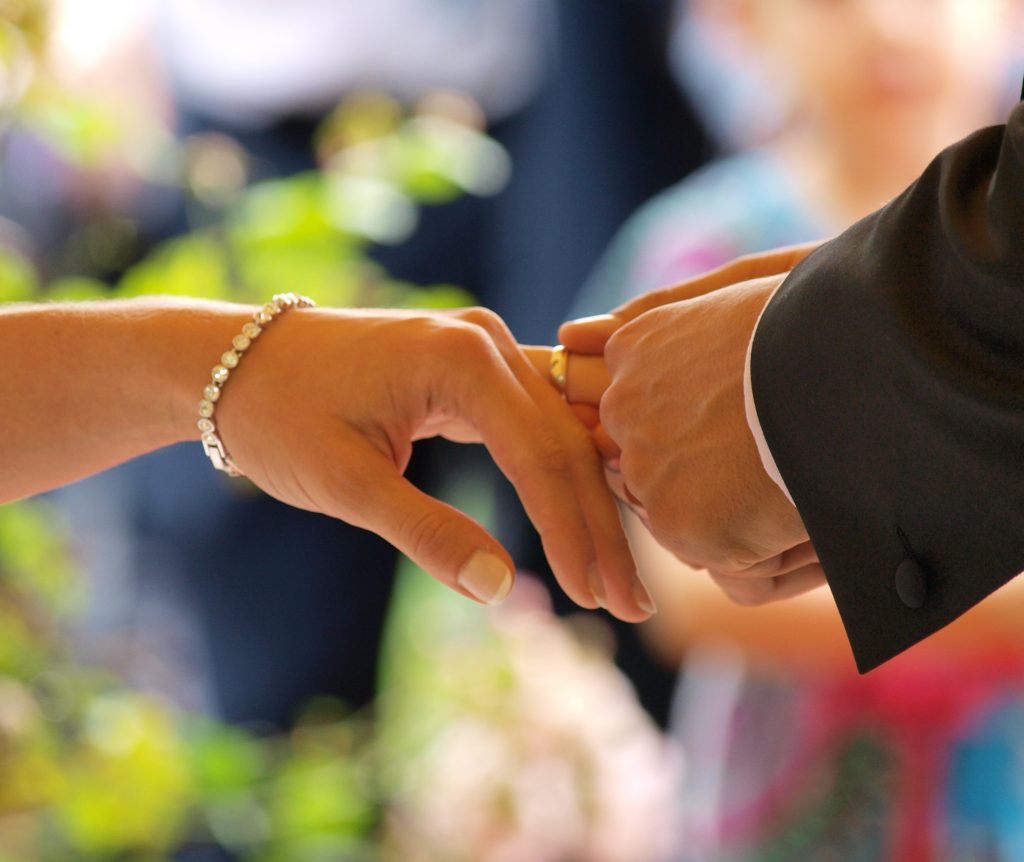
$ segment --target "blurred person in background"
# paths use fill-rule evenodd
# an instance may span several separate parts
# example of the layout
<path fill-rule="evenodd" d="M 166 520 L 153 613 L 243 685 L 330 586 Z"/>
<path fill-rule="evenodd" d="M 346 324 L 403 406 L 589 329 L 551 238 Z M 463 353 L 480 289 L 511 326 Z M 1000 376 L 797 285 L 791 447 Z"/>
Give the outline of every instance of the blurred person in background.
<path fill-rule="evenodd" d="M 662 612 L 645 626 L 653 649 L 670 662 L 682 662 L 672 725 L 690 760 L 680 802 L 679 858 L 703 862 L 768 858 L 893 860 L 1018 859 L 1024 851 L 1024 724 L 1024 657 L 1017 622 L 1024 607 L 1024 586 L 1017 580 L 954 625 L 864 678 L 856 675 L 838 613 L 828 594 L 820 590 L 789 602 L 748 611 L 730 602 L 717 586 L 661 550 L 635 519 L 631 528 L 639 563 Z M 680 39 L 685 46 L 703 46 L 683 66 L 697 69 L 694 93 L 711 97 L 709 124 L 731 145 L 746 143 L 750 149 L 722 158 L 645 204 L 625 225 L 587 285 L 578 311 L 598 314 L 637 293 L 700 273 L 746 253 L 813 240 L 836 233 L 903 190 L 941 149 L 979 127 L 1002 121 L 1019 79 L 1021 5 L 1010 0 L 920 2 L 711 0 L 690 3 Z M 709 44 L 721 48 L 717 68 L 707 66 Z"/>

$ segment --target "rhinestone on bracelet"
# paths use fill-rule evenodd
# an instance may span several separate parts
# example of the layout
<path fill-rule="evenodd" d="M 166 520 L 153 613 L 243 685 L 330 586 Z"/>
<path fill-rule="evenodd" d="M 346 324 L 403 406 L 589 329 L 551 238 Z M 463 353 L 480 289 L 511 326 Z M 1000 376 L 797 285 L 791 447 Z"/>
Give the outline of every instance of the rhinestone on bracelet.
<path fill-rule="evenodd" d="M 201 433 L 201 441 L 204 451 L 215 468 L 232 476 L 243 476 L 241 472 L 229 456 L 218 433 L 214 419 L 216 405 L 231 373 L 238 365 L 245 352 L 259 336 L 267 325 L 279 314 L 293 308 L 307 308 L 315 306 L 315 302 L 307 297 L 289 292 L 275 295 L 253 315 L 253 320 L 243 326 L 241 332 L 232 339 L 231 348 L 221 355 L 220 362 L 211 369 L 211 381 L 204 387 L 202 399 L 199 403 L 197 427 Z"/>

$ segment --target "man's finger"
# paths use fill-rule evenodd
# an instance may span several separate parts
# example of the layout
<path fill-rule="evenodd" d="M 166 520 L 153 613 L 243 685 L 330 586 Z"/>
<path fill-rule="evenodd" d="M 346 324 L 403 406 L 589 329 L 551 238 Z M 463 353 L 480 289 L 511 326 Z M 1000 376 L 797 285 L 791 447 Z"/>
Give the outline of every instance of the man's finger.
<path fill-rule="evenodd" d="M 566 322 L 561 325 L 558 332 L 560 342 L 573 352 L 585 355 L 598 355 L 603 351 L 604 345 L 608 339 L 623 322 L 620 318 L 611 314 L 604 314 Z"/>
<path fill-rule="evenodd" d="M 668 303 L 691 299 L 739 282 L 788 272 L 821 243 L 815 242 L 742 257 L 719 268 L 683 282 L 647 292 L 620 306 L 607 314 L 565 322 L 559 329 L 559 340 L 571 351 L 583 354 L 600 354 L 611 336 L 619 327 L 652 309 Z"/>
<path fill-rule="evenodd" d="M 821 564 L 815 563 L 773 578 L 761 578 L 753 579 L 732 576 L 709 571 L 710 577 L 721 587 L 728 597 L 738 604 L 753 607 L 794 597 L 827 584 Z"/>
<path fill-rule="evenodd" d="M 752 579 L 773 577 L 785 574 L 818 562 L 817 553 L 810 541 L 804 541 L 782 553 L 748 567 L 731 571 L 719 570 L 718 574 L 725 574 L 731 577 Z"/>
<path fill-rule="evenodd" d="M 665 304 L 694 298 L 737 283 L 786 273 L 819 246 L 821 242 L 813 242 L 740 257 L 714 270 L 683 282 L 643 294 L 623 304 L 611 312 L 613 316 L 623 323 L 634 319 L 647 311 Z"/>

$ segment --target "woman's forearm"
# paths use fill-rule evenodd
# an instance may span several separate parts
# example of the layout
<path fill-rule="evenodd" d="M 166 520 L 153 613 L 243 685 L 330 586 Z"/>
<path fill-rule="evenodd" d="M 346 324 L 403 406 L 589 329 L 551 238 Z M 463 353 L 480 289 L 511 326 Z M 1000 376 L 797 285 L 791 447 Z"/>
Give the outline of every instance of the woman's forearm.
<path fill-rule="evenodd" d="M 0 310 L 0 500 L 5 503 L 73 481 L 160 447 L 200 436 L 196 427 L 197 405 L 211 368 L 253 311 L 248 306 L 157 297 L 133 300 L 9 306 Z"/>

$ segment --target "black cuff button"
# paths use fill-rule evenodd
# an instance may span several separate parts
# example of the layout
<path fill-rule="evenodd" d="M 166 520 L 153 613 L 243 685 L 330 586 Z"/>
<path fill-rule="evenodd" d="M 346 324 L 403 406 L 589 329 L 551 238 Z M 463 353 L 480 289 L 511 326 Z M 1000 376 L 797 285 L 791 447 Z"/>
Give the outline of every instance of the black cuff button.
<path fill-rule="evenodd" d="M 895 588 L 898 596 L 905 606 L 914 609 L 919 609 L 924 605 L 927 592 L 927 579 L 925 571 L 919 563 L 913 558 L 908 558 L 901 563 L 895 574 Z"/>

